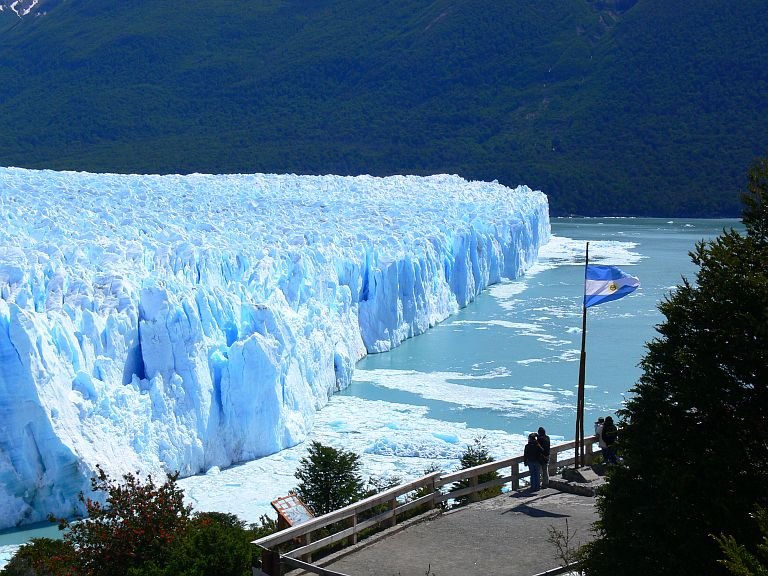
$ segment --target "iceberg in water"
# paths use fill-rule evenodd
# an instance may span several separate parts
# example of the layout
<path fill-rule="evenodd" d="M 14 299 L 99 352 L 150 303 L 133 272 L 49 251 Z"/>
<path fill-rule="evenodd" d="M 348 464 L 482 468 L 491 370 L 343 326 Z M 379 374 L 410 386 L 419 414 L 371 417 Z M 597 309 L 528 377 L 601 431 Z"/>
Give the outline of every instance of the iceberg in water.
<path fill-rule="evenodd" d="M 349 385 L 355 363 L 367 353 L 383 352 L 428 329 L 474 299 L 489 284 L 525 273 L 550 235 L 547 196 L 523 186 L 511 189 L 494 182 L 470 182 L 456 176 L 401 176 L 189 175 L 149 176 L 0 169 L 0 440 L 0 528 L 79 513 L 77 494 L 87 490 L 96 463 L 115 477 L 129 471 L 157 474 L 177 470 L 184 476 L 266 455 L 303 441 L 312 427 L 314 415 L 332 393 Z"/>

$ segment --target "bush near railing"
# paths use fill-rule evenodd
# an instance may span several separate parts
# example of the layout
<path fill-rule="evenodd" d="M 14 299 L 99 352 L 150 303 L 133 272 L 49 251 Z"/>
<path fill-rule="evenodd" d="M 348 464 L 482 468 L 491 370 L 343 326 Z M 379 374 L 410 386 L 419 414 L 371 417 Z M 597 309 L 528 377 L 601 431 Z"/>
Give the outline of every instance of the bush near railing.
<path fill-rule="evenodd" d="M 471 502 L 477 500 L 477 494 L 487 488 L 509 484 L 512 490 L 520 489 L 522 479 L 530 476 L 530 472 L 523 465 L 523 456 L 519 455 L 446 474 L 435 472 L 398 486 L 394 487 L 335 511 L 280 531 L 251 542 L 262 549 L 262 556 L 267 565 L 271 562 L 274 555 L 283 554 L 291 558 L 301 558 L 307 561 L 311 560 L 312 554 L 346 540 L 351 545 L 377 529 L 396 526 L 398 518 L 411 517 L 418 513 L 445 507 L 447 502 L 461 496 L 468 495 Z M 557 470 L 574 464 L 575 440 L 567 443 L 552 446 L 549 465 L 550 475 L 555 474 Z M 585 438 L 586 463 L 592 462 L 593 447 L 597 440 L 597 435 Z M 501 475 L 493 481 L 481 483 L 477 479 L 487 473 L 509 469 L 509 475 Z M 463 489 L 446 493 L 441 488 L 469 478 L 470 485 Z M 384 506 L 384 511 L 370 516 L 372 510 Z M 313 535 L 323 536 L 317 540 L 313 540 Z"/>

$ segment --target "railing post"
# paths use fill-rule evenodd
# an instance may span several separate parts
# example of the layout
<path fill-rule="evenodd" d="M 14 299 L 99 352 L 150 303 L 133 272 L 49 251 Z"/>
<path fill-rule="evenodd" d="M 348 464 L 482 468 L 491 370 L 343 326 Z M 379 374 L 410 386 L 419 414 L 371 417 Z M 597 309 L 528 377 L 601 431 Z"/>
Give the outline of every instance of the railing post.
<path fill-rule="evenodd" d="M 262 573 L 268 576 L 281 576 L 280 556 L 279 552 L 264 548 L 262 551 L 261 559 L 262 567 L 261 569 Z"/>
<path fill-rule="evenodd" d="M 430 491 L 431 489 L 431 498 L 428 505 L 428 510 L 432 510 L 435 508 L 436 492 L 436 479 L 437 478 L 433 477 L 429 486 Z"/>
<path fill-rule="evenodd" d="M 476 475 L 470 478 L 470 484 L 472 488 L 472 491 L 470 495 L 470 502 L 476 502 L 478 499 L 477 487 L 478 483 L 478 476 Z"/>
<path fill-rule="evenodd" d="M 303 538 L 303 545 L 306 546 L 311 544 L 312 540 L 311 535 L 311 531 L 305 534 Z M 301 559 L 306 562 L 311 563 L 312 561 L 312 552 L 302 555 Z"/>
<path fill-rule="evenodd" d="M 393 498 L 390 502 L 390 510 L 391 510 L 393 514 L 391 518 L 389 523 L 390 527 L 394 527 L 396 524 L 396 516 L 395 511 L 397 506 L 397 502 L 396 498 Z"/>
<path fill-rule="evenodd" d="M 585 443 L 585 465 L 591 465 L 593 460 L 593 443 L 591 440 Z"/>
<path fill-rule="evenodd" d="M 512 490 L 519 490 L 520 488 L 519 462 L 514 462 L 511 467 L 511 486 Z"/>
<path fill-rule="evenodd" d="M 356 544 L 357 542 L 357 527 L 356 529 L 357 523 L 358 515 L 356 511 L 352 516 L 352 527 L 353 531 L 352 532 L 351 541 L 352 545 Z"/>
<path fill-rule="evenodd" d="M 558 459 L 557 454 L 558 456 L 559 451 L 555 450 L 551 450 L 549 460 L 547 464 L 548 468 L 548 476 L 551 477 L 557 473 L 557 463 Z"/>

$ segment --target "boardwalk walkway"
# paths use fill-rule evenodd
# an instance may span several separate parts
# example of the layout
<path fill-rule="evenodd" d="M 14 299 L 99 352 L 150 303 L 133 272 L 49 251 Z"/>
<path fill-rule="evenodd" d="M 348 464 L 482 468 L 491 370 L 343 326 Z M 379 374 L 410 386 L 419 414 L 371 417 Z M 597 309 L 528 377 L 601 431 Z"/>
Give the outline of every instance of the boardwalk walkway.
<path fill-rule="evenodd" d="M 531 576 L 562 565 L 554 546 L 548 540 L 551 526 L 565 533 L 567 524 L 576 546 L 592 539 L 591 525 L 597 518 L 594 497 L 570 494 L 549 488 L 534 494 L 525 490 L 509 493 L 438 515 L 429 520 L 411 525 L 371 544 L 361 544 L 350 553 L 329 563 L 322 563 L 326 568 L 352 576 Z"/>

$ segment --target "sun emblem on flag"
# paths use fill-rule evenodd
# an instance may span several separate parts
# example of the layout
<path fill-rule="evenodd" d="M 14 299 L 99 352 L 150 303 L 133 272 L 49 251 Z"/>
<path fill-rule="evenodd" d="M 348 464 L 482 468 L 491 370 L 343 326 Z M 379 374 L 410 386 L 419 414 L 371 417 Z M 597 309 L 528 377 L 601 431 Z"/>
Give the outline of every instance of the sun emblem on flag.
<path fill-rule="evenodd" d="M 617 284 L 614 282 L 610 282 L 609 286 L 608 284 L 608 291 L 612 293 L 619 289 L 618 288 Z"/>

